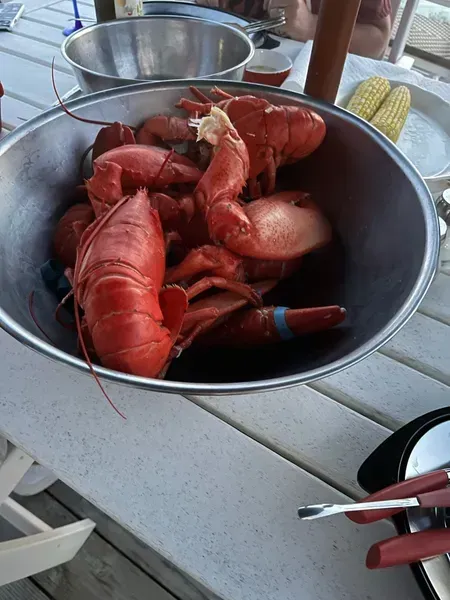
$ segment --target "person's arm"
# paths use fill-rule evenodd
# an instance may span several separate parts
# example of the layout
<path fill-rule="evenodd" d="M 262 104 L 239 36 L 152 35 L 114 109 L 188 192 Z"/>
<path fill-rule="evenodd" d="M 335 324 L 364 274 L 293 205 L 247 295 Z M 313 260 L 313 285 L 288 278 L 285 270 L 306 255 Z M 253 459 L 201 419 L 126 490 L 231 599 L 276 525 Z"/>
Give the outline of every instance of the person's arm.
<path fill-rule="evenodd" d="M 364 24 L 356 23 L 349 50 L 352 53 L 373 58 L 382 58 L 387 47 L 389 40 L 391 29 L 391 17 L 384 17 L 378 24 Z"/>
<path fill-rule="evenodd" d="M 264 4 L 270 16 L 275 16 L 282 7 L 285 11 L 286 17 L 286 25 L 282 28 L 286 34 L 293 39 L 304 42 L 314 38 L 317 22 L 317 15 L 311 13 L 307 6 L 305 0 L 265 0 Z M 391 20 L 389 16 L 378 19 L 374 24 L 356 23 L 349 50 L 353 53 L 373 58 L 381 58 L 388 44 L 391 28 Z"/>

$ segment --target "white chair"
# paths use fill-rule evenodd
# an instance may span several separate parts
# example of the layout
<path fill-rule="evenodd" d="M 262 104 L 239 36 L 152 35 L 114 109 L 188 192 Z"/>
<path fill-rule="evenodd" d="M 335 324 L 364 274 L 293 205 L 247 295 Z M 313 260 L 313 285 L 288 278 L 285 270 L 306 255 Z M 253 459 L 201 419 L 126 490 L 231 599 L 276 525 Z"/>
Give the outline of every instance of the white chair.
<path fill-rule="evenodd" d="M 25 535 L 20 538 L 0 543 L 0 586 L 22 579 L 66 562 L 72 559 L 83 545 L 95 527 L 95 523 L 91 519 L 86 519 L 54 529 L 9 497 L 20 480 L 33 463 L 33 459 L 16 447 L 12 447 L 0 468 L 0 515 Z"/>

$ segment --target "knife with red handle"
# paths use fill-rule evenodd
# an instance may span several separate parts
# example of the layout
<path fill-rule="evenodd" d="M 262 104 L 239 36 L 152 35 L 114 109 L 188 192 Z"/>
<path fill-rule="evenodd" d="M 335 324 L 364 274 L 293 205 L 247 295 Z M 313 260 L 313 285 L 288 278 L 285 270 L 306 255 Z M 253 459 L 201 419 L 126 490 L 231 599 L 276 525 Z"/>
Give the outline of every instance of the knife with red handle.
<path fill-rule="evenodd" d="M 369 550 L 366 559 L 366 566 L 370 569 L 376 569 L 409 564 L 435 557 L 450 552 L 450 529 L 435 529 L 393 537 L 374 544 Z"/>
<path fill-rule="evenodd" d="M 427 492 L 438 490 L 446 487 L 450 482 L 450 469 L 443 469 L 400 482 L 387 487 L 364 498 L 361 502 L 371 502 L 412 497 Z M 359 524 L 365 524 L 388 518 L 404 510 L 403 508 L 398 508 L 394 509 L 389 509 L 366 511 L 360 511 L 349 513 L 345 513 L 350 520 Z"/>

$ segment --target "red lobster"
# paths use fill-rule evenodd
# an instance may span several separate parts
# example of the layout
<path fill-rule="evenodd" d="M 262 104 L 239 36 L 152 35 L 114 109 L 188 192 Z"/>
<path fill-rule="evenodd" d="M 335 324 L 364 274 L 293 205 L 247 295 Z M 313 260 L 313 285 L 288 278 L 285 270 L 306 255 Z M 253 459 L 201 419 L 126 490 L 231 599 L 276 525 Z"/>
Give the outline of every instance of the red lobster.
<path fill-rule="evenodd" d="M 187 294 L 182 288 L 171 287 L 161 291 L 165 269 L 165 250 L 162 230 L 158 212 L 151 207 L 146 191 L 141 190 L 131 197 L 125 197 L 99 219 L 86 229 L 81 239 L 73 276 L 73 289 L 77 304 L 83 309 L 86 322 L 97 355 L 104 367 L 146 377 L 156 377 L 165 366 L 171 349 L 180 331 L 187 305 Z M 76 310 L 77 329 L 82 345 L 81 324 Z"/>
<path fill-rule="evenodd" d="M 162 190 L 171 184 L 199 182 L 203 174 L 189 159 L 171 150 L 166 150 L 158 147 L 132 144 L 113 148 L 102 154 L 93 162 L 94 174 L 86 183 L 88 194 L 97 216 L 101 215 L 107 206 L 111 206 L 123 198 L 124 194 L 130 191 L 134 192 L 141 187 L 146 187 L 152 190 Z"/>
<path fill-rule="evenodd" d="M 233 314 L 222 324 L 212 331 L 207 332 L 198 338 L 198 343 L 203 345 L 212 346 L 250 347 L 271 344 L 292 339 L 298 336 L 309 333 L 313 333 L 331 328 L 343 322 L 346 316 L 346 310 L 336 305 L 331 306 L 297 309 L 290 309 L 283 307 L 265 306 L 261 308 L 255 308 L 237 312 Z"/>
<path fill-rule="evenodd" d="M 213 241 L 222 243 L 230 250 L 240 255 L 259 259 L 284 261 L 296 258 L 328 243 L 331 239 L 332 232 L 329 224 L 319 210 L 302 195 L 299 207 L 290 202 L 292 196 L 284 194 L 260 199 L 244 205 L 238 202 L 238 196 L 248 176 L 249 161 L 247 148 L 225 113 L 217 107 L 212 107 L 211 115 L 202 119 L 199 128 L 199 137 L 205 139 L 215 147 L 214 157 L 194 192 L 197 208 L 204 214 L 208 227 L 209 235 Z"/>
<path fill-rule="evenodd" d="M 77 249 L 83 233 L 89 225 L 93 222 L 95 217 L 94 212 L 91 206 L 87 204 L 75 204 L 69 208 L 57 224 L 53 240 L 54 250 L 57 257 L 65 267 L 73 268 L 75 266 Z"/>
<path fill-rule="evenodd" d="M 314 152 L 321 145 L 326 133 L 326 125 L 322 118 L 315 112 L 307 108 L 295 106 L 276 106 L 264 99 L 248 95 L 235 97 L 214 86 L 212 93 L 224 98 L 216 104 L 196 88 L 191 85 L 190 90 L 201 102 L 195 102 L 182 98 L 177 106 L 201 115 L 209 114 L 213 106 L 219 107 L 227 114 L 241 138 L 247 146 L 250 158 L 249 181 L 250 192 L 253 197 L 257 191 L 256 179 L 263 172 L 266 182 L 263 192 L 270 195 L 275 189 L 276 169 L 280 166 L 296 162 Z"/>

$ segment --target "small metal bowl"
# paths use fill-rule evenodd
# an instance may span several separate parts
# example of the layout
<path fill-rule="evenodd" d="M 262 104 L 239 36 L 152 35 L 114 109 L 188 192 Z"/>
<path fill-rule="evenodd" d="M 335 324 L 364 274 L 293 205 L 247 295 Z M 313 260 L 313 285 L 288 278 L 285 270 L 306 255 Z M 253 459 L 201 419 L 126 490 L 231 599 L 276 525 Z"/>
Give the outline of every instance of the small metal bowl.
<path fill-rule="evenodd" d="M 254 55 L 254 43 L 245 33 L 232 26 L 194 17 L 156 15 L 148 17 L 137 17 L 106 22 L 87 27 L 74 33 L 63 42 L 61 52 L 66 61 L 71 65 L 79 85 L 85 93 L 89 93 L 140 82 L 172 80 L 191 78 L 218 78 L 237 81 L 242 80 L 245 66 Z"/>

